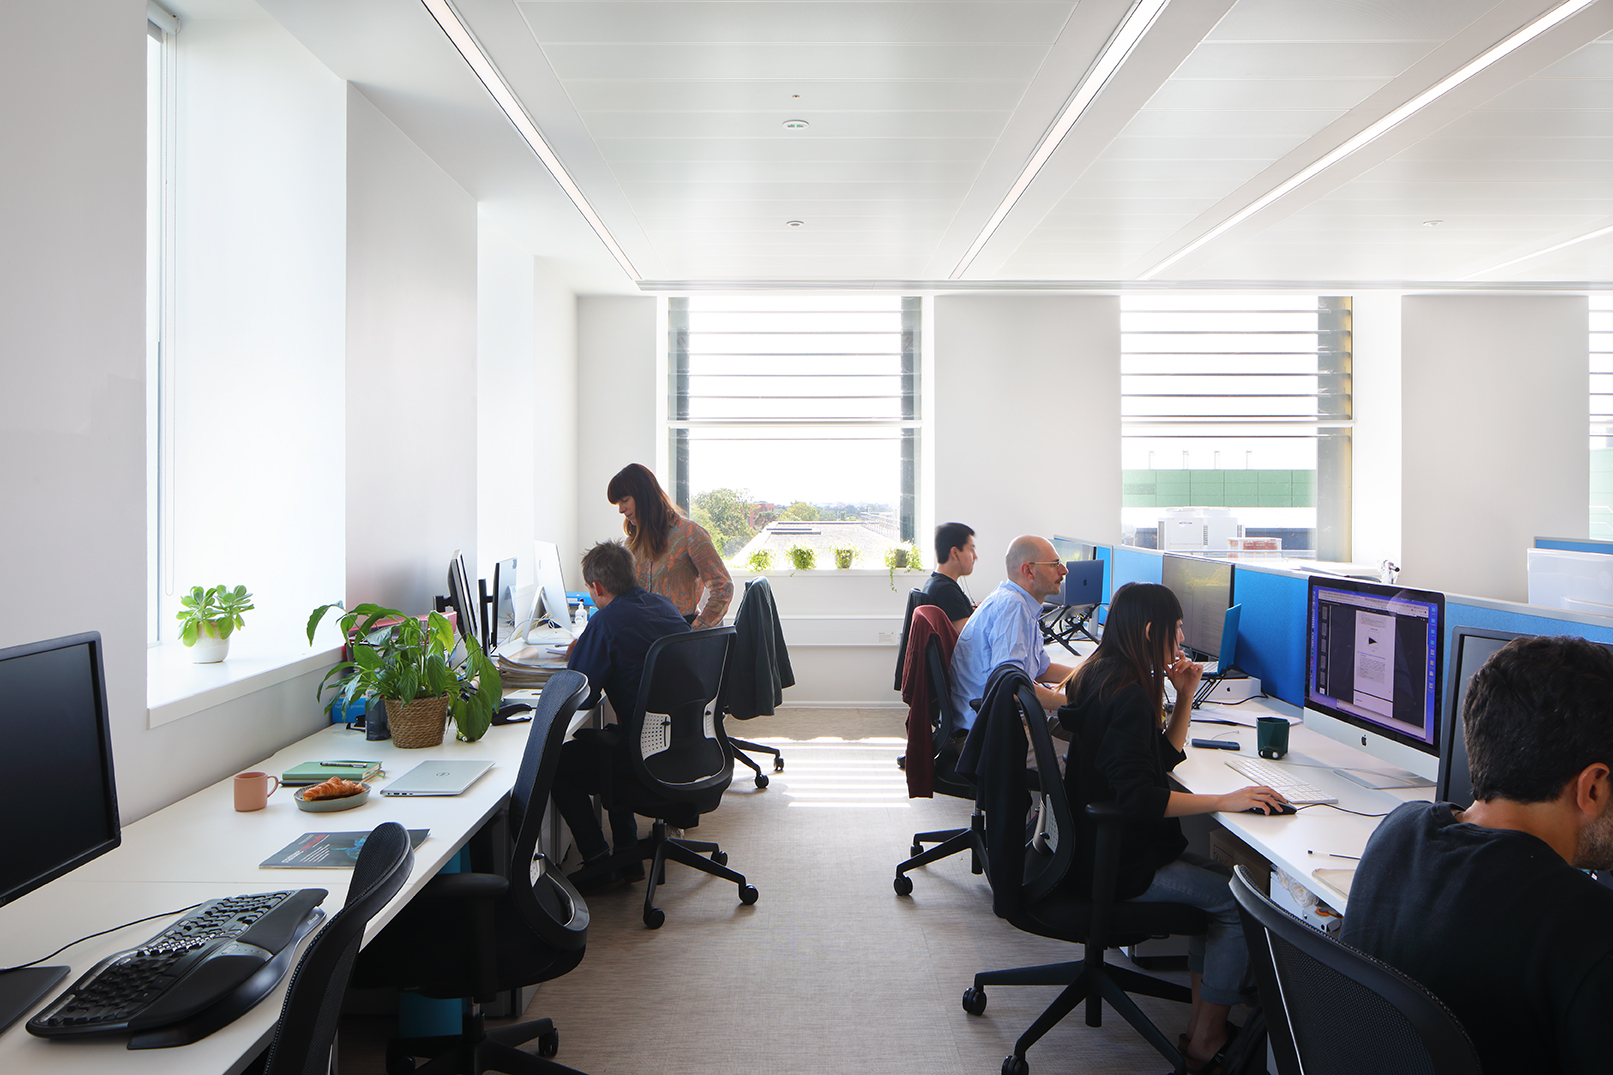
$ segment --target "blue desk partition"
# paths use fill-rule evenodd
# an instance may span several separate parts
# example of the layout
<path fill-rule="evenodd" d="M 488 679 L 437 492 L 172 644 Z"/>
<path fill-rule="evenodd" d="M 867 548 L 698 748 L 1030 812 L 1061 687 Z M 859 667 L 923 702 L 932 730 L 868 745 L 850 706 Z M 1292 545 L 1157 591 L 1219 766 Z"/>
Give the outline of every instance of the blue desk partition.
<path fill-rule="evenodd" d="M 1127 546 L 1115 546 L 1113 550 L 1112 573 L 1113 588 L 1117 589 L 1126 583 L 1137 582 L 1160 584 L 1162 580 L 1163 557 L 1160 552 Z"/>
<path fill-rule="evenodd" d="M 1517 634 L 1554 635 L 1574 635 L 1599 643 L 1613 643 L 1613 623 L 1600 618 L 1535 606 L 1507 604 L 1505 608 L 1466 603 L 1459 596 L 1447 596 L 1447 625 L 1444 634 L 1446 661 L 1450 660 L 1454 630 L 1463 627 Z"/>
<path fill-rule="evenodd" d="M 1605 554 L 1613 554 L 1613 541 L 1541 537 L 1537 536 L 1534 540 L 1534 548 L 1586 553 Z"/>
<path fill-rule="evenodd" d="M 1097 559 L 1105 563 L 1103 582 L 1101 596 L 1101 604 L 1106 607 L 1111 600 L 1114 578 L 1114 551 L 1111 546 L 1103 545 L 1095 546 Z"/>
<path fill-rule="evenodd" d="M 1304 575 L 1268 572 L 1238 564 L 1234 574 L 1234 601 L 1242 606 L 1236 665 L 1242 670 L 1261 679 L 1264 692 L 1300 707 L 1304 705 L 1307 579 Z"/>

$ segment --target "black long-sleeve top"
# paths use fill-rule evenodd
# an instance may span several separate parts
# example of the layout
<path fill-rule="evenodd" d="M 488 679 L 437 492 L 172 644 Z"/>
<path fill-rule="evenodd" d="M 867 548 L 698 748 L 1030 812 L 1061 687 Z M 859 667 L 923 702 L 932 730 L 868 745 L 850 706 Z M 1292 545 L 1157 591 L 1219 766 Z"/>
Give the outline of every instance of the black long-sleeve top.
<path fill-rule="evenodd" d="M 1084 820 L 1084 806 L 1096 802 L 1112 802 L 1138 821 L 1126 827 L 1121 848 L 1117 880 L 1117 899 L 1130 899 L 1142 894 L 1151 884 L 1156 869 L 1178 858 L 1188 846 L 1178 819 L 1163 816 L 1171 793 L 1166 774 L 1187 757 L 1164 736 L 1157 712 L 1140 684 L 1132 683 L 1105 697 L 1097 682 L 1087 682 L 1075 702 L 1059 709 L 1058 719 L 1071 733 L 1071 746 L 1065 781 L 1067 795 L 1078 823 L 1077 846 L 1068 880 L 1084 895 L 1090 893 L 1095 831 Z"/>

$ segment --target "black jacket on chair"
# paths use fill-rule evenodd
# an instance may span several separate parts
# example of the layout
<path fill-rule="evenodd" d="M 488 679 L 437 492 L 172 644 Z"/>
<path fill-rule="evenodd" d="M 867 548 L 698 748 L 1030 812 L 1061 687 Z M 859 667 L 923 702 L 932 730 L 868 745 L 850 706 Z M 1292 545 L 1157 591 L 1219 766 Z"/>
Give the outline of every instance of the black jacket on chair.
<path fill-rule="evenodd" d="M 795 685 L 795 681 L 770 585 L 765 578 L 759 577 L 746 584 L 745 594 L 735 620 L 736 638 L 721 702 L 724 711 L 740 720 L 773 714 L 782 700 L 782 689 Z"/>
<path fill-rule="evenodd" d="M 988 853 L 988 873 L 993 893 L 993 910 L 997 916 L 1012 920 L 1018 913 L 1024 874 L 1025 819 L 1030 805 L 1030 786 L 1026 763 L 1028 742 L 1016 698 L 1017 690 L 1029 681 L 1019 664 L 1008 662 L 998 666 L 988 679 L 985 696 L 956 765 L 956 773 L 976 781 L 983 789 L 979 802 L 986 814 L 985 837 Z"/>

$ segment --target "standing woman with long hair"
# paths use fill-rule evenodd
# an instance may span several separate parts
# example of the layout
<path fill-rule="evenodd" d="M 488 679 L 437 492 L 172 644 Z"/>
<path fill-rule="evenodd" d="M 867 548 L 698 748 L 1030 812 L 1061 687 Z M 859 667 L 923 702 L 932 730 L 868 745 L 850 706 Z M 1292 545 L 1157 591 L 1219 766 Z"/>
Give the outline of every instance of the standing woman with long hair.
<path fill-rule="evenodd" d="M 635 560 L 638 585 L 671 600 L 696 630 L 719 626 L 731 602 L 734 588 L 730 574 L 706 529 L 682 516 L 649 469 L 635 462 L 623 468 L 610 480 L 606 497 L 623 514 L 623 529 Z"/>
<path fill-rule="evenodd" d="M 1115 802 L 1136 821 L 1124 829 L 1117 878 L 1117 899 L 1180 903 L 1202 908 L 1210 917 L 1209 933 L 1190 938 L 1189 965 L 1193 998 L 1189 1026 L 1180 1043 L 1190 1072 L 1218 1072 L 1229 1033 L 1226 1015 L 1239 998 L 1248 956 L 1227 875 L 1201 857 L 1189 855 L 1178 817 L 1221 811 L 1275 811 L 1284 798 L 1269 787 L 1248 787 L 1223 795 L 1198 795 L 1172 790 L 1165 775 L 1184 759 L 1192 701 L 1203 671 L 1180 651 L 1182 608 L 1173 592 L 1159 584 L 1129 583 L 1114 592 L 1101 642 L 1067 684 L 1068 705 L 1059 709 L 1058 718 L 1071 733 L 1072 745 L 1064 783 L 1076 819 L 1084 821 L 1084 806 L 1096 802 Z M 1090 824 L 1080 824 L 1070 884 L 1083 894 L 1090 893 L 1095 832 Z M 1164 712 L 1164 681 L 1170 678 L 1177 698 L 1167 721 Z"/>

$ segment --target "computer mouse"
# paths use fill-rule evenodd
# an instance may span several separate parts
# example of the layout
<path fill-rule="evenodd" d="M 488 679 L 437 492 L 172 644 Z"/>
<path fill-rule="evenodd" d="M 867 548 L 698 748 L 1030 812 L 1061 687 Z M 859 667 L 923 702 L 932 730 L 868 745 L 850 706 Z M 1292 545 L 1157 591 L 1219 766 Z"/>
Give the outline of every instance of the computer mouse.
<path fill-rule="evenodd" d="M 1292 803 L 1282 803 L 1280 804 L 1274 804 L 1269 816 L 1292 815 L 1297 814 L 1297 809 Z M 1266 812 L 1259 807 L 1252 807 L 1243 812 L 1255 814 L 1266 814 Z"/>
<path fill-rule="evenodd" d="M 515 702 L 500 706 L 495 712 L 491 719 L 491 724 L 496 726 L 505 724 L 529 721 L 531 717 L 522 715 L 530 712 L 533 708 L 530 704 Z"/>

